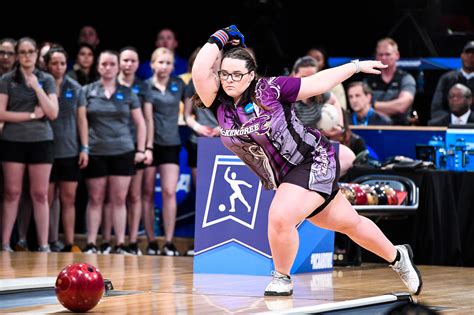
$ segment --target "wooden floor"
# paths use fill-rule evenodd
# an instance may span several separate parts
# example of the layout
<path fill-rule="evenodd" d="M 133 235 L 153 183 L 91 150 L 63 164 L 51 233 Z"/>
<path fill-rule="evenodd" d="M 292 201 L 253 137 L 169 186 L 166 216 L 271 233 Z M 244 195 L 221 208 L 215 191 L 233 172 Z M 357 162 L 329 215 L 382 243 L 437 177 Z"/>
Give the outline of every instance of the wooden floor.
<path fill-rule="evenodd" d="M 73 262 L 87 262 L 99 268 L 105 278 L 111 280 L 115 290 L 137 291 L 137 294 L 108 297 L 103 298 L 101 303 L 90 312 L 145 314 L 206 314 L 251 313 L 276 311 L 331 302 L 381 295 L 396 291 L 407 291 L 396 274 L 386 266 L 373 264 L 360 267 L 336 268 L 333 272 L 297 274 L 293 276 L 295 288 L 293 297 L 263 297 L 263 291 L 271 277 L 264 276 L 193 274 L 193 257 L 159 257 L 143 256 L 64 254 L 22 253 L 11 253 L 0 252 L 0 279 L 28 277 L 55 277 L 64 266 Z M 417 300 L 426 305 L 439 307 L 442 314 L 474 314 L 474 268 L 420 266 L 424 279 L 424 290 Z M 38 313 L 61 312 L 66 310 L 57 302 L 56 304 L 1 310 L 0 312 L 31 312 Z"/>

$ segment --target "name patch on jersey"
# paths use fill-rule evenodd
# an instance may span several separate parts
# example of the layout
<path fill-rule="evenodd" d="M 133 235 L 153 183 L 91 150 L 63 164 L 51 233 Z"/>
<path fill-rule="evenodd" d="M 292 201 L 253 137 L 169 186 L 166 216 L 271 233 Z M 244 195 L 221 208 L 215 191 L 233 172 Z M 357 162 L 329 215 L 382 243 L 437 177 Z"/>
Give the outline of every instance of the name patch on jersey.
<path fill-rule="evenodd" d="M 242 125 L 240 129 L 225 129 L 221 128 L 221 136 L 231 137 L 232 136 L 239 136 L 246 135 L 254 133 L 261 135 L 267 133 L 270 128 L 270 123 L 271 117 L 268 115 L 263 115 L 258 117 L 254 117 Z"/>
<path fill-rule="evenodd" d="M 140 91 L 140 87 L 138 85 L 134 85 L 132 88 L 132 90 L 134 94 L 138 94 Z"/>
<path fill-rule="evenodd" d="M 124 99 L 124 95 L 122 93 L 118 92 L 117 94 L 116 92 L 116 99 L 119 100 L 123 100 Z"/>
<path fill-rule="evenodd" d="M 73 91 L 69 90 L 67 90 L 64 95 L 65 97 L 65 98 L 69 99 L 73 98 L 74 94 Z"/>

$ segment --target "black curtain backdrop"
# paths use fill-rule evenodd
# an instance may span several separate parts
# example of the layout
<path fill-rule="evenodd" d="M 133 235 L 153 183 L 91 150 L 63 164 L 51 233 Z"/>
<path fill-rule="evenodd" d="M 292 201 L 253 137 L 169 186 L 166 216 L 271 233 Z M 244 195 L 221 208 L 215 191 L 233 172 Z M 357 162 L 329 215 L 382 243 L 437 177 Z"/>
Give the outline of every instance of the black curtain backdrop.
<path fill-rule="evenodd" d="M 439 20 L 444 16 L 463 15 L 473 26 L 474 2 L 457 0 L 436 0 L 346 1 L 245 0 L 228 3 L 224 8 L 221 1 L 165 1 L 153 2 L 138 1 L 125 6 L 106 2 L 98 6 L 95 2 L 84 1 L 65 4 L 55 2 L 26 4 L 18 2 L 9 2 L 4 4 L 0 21 L 0 38 L 31 36 L 39 42 L 52 41 L 62 44 L 72 56 L 76 54 L 78 30 L 84 25 L 91 25 L 97 28 L 101 39 L 101 49 L 118 49 L 128 45 L 136 46 L 143 60 L 148 60 L 153 50 L 157 31 L 164 26 L 176 30 L 180 44 L 176 53 L 187 58 L 195 48 L 205 43 L 209 35 L 220 28 L 235 23 L 246 36 L 248 44 L 255 49 L 262 73 L 271 74 L 280 74 L 313 45 L 325 46 L 330 56 L 369 57 L 373 54 L 376 41 L 390 33 L 399 44 L 402 57 L 430 56 L 427 48 L 416 29 L 416 24 L 426 29 L 441 56 L 458 56 L 467 39 L 473 36 L 472 30 L 466 30 L 469 34 L 456 31 L 448 36 L 446 27 Z M 408 12 L 415 20 L 406 18 Z"/>

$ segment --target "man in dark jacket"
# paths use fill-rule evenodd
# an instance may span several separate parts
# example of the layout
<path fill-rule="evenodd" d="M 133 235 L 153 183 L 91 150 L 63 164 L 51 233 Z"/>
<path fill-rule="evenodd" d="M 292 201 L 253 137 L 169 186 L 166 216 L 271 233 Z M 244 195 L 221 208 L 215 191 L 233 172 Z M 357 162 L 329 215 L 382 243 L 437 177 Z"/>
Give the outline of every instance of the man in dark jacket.
<path fill-rule="evenodd" d="M 457 83 L 460 83 L 468 87 L 471 91 L 474 90 L 474 41 L 470 41 L 465 45 L 461 54 L 462 68 L 460 69 L 450 71 L 442 75 L 439 80 L 432 99 L 431 108 L 431 118 L 435 118 L 437 116 L 446 116 L 442 114 L 449 113 L 448 97 L 448 93 L 451 87 Z"/>
<path fill-rule="evenodd" d="M 448 101 L 450 113 L 446 112 L 441 113 L 437 116 L 431 119 L 428 123 L 428 125 L 437 126 L 447 126 L 451 124 L 460 125 L 464 125 L 470 123 L 474 123 L 474 113 L 471 109 L 472 101 L 472 93 L 470 89 L 466 86 L 462 84 L 458 83 L 450 88 L 448 95 Z"/>

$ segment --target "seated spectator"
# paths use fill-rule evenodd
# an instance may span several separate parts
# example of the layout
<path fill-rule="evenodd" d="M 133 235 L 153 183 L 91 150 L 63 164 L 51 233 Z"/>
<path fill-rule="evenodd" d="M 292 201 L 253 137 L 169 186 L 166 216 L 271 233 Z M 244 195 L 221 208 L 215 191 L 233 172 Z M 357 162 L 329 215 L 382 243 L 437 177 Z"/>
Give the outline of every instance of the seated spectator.
<path fill-rule="evenodd" d="M 470 41 L 465 45 L 461 54 L 461 59 L 462 65 L 461 69 L 449 71 L 441 76 L 436 87 L 431 104 L 431 118 L 433 119 L 439 116 L 445 117 L 449 112 L 449 105 L 448 94 L 451 87 L 457 83 L 460 83 L 468 87 L 472 92 L 474 89 L 474 41 Z"/>
<path fill-rule="evenodd" d="M 416 82 L 412 75 L 402 70 L 397 68 L 397 62 L 400 58 L 397 42 L 390 38 L 385 38 L 378 41 L 376 48 L 376 59 L 389 67 L 381 69 L 381 75 L 372 75 L 365 78 L 364 80 L 372 90 L 373 100 L 372 108 L 377 112 L 387 115 L 392 119 L 394 125 L 409 125 L 409 118 L 416 91 Z"/>
<path fill-rule="evenodd" d="M 348 85 L 347 92 L 350 106 L 352 110 L 351 118 L 350 122 L 354 125 L 392 125 L 392 122 L 390 118 L 382 114 L 378 113 L 374 111 L 371 105 L 372 97 L 372 92 L 369 86 L 365 83 L 361 81 L 352 82 Z"/>
<path fill-rule="evenodd" d="M 309 49 L 306 56 L 310 56 L 317 60 L 318 68 L 318 72 L 329 68 L 328 57 L 328 53 L 323 47 L 315 46 Z M 335 96 L 339 103 L 342 109 L 345 111 L 347 110 L 347 104 L 345 92 L 343 85 L 339 83 L 330 90 Z"/>
<path fill-rule="evenodd" d="M 321 130 L 321 133 L 329 139 L 330 139 L 336 150 L 340 163 L 340 176 L 344 176 L 352 166 L 355 159 L 355 155 L 350 148 L 337 142 L 344 131 L 343 125 L 344 123 L 344 113 L 333 93 L 327 91 L 326 93 L 307 99 L 297 101 L 292 105 L 296 115 L 304 125 L 315 128 L 319 125 L 322 119 L 322 106 L 327 103 L 335 107 L 337 111 L 339 120 L 338 124 L 333 128 L 326 130 Z M 316 73 L 318 70 L 318 65 L 316 60 L 308 55 L 297 59 L 293 67 L 292 74 L 295 77 L 301 78 L 309 76 Z"/>
<path fill-rule="evenodd" d="M 296 101 L 293 106 L 296 115 L 301 121 L 305 125 L 316 129 L 321 119 L 321 114 L 322 106 L 327 103 L 335 106 L 339 117 L 339 121 L 338 125 L 330 130 L 326 130 L 323 132 L 326 137 L 330 138 L 339 136 L 342 132 L 343 118 L 343 112 L 334 94 L 330 92 L 327 92 L 320 95 L 307 99 Z M 318 71 L 318 65 L 316 60 L 308 55 L 297 59 L 293 67 L 292 76 L 302 78 L 313 74 Z"/>
<path fill-rule="evenodd" d="M 451 124 L 460 125 L 464 125 L 468 123 L 474 123 L 474 113 L 471 109 L 472 101 L 472 91 L 466 86 L 462 84 L 458 83 L 450 88 L 448 96 L 448 100 L 450 113 L 445 112 L 431 119 L 428 123 L 428 125 L 435 126 L 447 126 Z"/>

